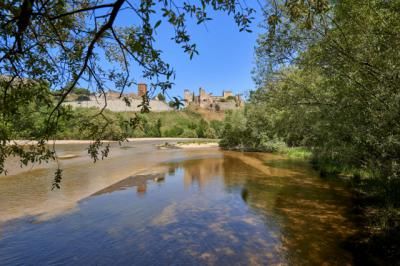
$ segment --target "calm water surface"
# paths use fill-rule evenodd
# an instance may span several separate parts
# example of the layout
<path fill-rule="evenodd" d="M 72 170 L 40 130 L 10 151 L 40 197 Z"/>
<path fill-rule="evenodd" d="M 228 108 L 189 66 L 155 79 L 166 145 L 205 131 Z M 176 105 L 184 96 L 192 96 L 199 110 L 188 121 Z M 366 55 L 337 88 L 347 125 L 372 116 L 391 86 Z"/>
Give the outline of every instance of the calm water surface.
<path fill-rule="evenodd" d="M 355 231 L 347 215 L 349 203 L 349 194 L 340 184 L 318 178 L 306 164 L 292 162 L 280 157 L 271 155 L 222 152 L 216 149 L 176 150 L 157 150 L 152 143 L 134 143 L 116 151 L 111 158 L 93 166 L 83 155 L 81 146 L 59 148 L 69 154 L 74 151 L 83 157 L 63 161 L 65 172 L 62 190 L 54 192 L 49 191 L 52 168 L 38 169 L 8 177 L 0 177 L 0 209 L 2 220 L 0 224 L 0 265 L 176 265 L 267 265 L 279 264 L 288 265 L 341 265 L 352 264 L 352 255 L 342 248 L 342 242 Z M 52 200 L 57 208 L 52 207 Z M 73 204 L 75 198 L 78 202 Z"/>

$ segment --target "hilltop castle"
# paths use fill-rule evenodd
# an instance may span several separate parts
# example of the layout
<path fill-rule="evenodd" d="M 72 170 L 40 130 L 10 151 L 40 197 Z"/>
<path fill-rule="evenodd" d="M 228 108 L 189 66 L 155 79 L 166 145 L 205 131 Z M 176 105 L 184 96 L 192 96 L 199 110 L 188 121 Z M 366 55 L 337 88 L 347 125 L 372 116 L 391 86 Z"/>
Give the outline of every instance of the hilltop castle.
<path fill-rule="evenodd" d="M 242 107 L 244 104 L 239 94 L 235 95 L 230 91 L 223 91 L 222 96 L 213 96 L 212 93 L 207 93 L 204 88 L 199 88 L 199 95 L 197 96 L 192 92 L 186 89 L 184 92 L 184 101 L 186 107 L 192 105 L 200 107 L 206 109 L 215 111 L 219 111 L 235 109 Z"/>
<path fill-rule="evenodd" d="M 147 93 L 147 85 L 144 83 L 139 83 L 137 93 L 122 94 L 118 91 L 110 90 L 103 95 L 96 95 L 92 94 L 86 99 L 82 101 L 75 99 L 65 103 L 65 105 L 69 105 L 73 107 L 83 107 L 88 108 L 95 107 L 100 109 L 104 107 L 109 110 L 116 112 L 139 112 L 141 109 L 142 97 L 144 95 Z M 155 98 L 149 100 L 150 110 L 154 112 L 161 112 L 174 110 L 168 104 Z M 128 98 L 131 104 L 128 106 L 121 98 L 120 96 Z"/>
<path fill-rule="evenodd" d="M 84 100 L 79 99 L 76 95 L 64 104 L 74 107 L 86 107 L 88 108 L 93 107 L 102 108 L 106 105 L 106 109 L 116 112 L 122 112 L 131 111 L 136 112 L 141 110 L 139 106 L 142 102 L 142 96 L 147 94 L 147 84 L 143 83 L 139 83 L 137 89 L 137 93 L 122 94 L 118 91 L 110 90 L 103 95 L 97 95 L 93 94 L 86 96 Z M 184 101 L 185 107 L 193 106 L 212 111 L 221 111 L 237 109 L 244 105 L 240 95 L 235 95 L 230 91 L 223 91 L 222 96 L 214 96 L 210 93 L 208 93 L 202 88 L 200 88 L 198 96 L 188 90 L 184 90 Z M 157 112 L 160 112 L 174 110 L 164 101 L 159 100 L 155 97 L 149 100 L 150 110 Z M 128 107 L 125 102 L 121 100 L 121 96 L 129 99 L 131 103 Z"/>

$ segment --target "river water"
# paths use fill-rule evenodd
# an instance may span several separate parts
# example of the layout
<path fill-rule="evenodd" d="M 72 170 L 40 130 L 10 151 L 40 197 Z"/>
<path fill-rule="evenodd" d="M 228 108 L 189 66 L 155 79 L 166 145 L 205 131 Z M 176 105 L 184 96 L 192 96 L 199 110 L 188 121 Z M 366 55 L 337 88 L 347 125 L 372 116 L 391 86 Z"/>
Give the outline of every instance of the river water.
<path fill-rule="evenodd" d="M 64 170 L 62 188 L 57 191 L 51 191 L 51 183 L 55 165 L 36 167 L 28 171 L 15 169 L 14 174 L 0 177 L 0 265 L 268 265 L 352 265 L 352 255 L 343 248 L 343 242 L 355 232 L 354 226 L 349 218 L 350 195 L 343 185 L 331 180 L 322 180 L 306 163 L 291 161 L 275 154 L 223 152 L 216 148 L 158 150 L 154 141 L 113 145 L 110 158 L 93 164 L 85 153 L 84 145 L 61 145 L 57 147 L 59 154 L 74 154 L 78 157 L 59 161 Z"/>

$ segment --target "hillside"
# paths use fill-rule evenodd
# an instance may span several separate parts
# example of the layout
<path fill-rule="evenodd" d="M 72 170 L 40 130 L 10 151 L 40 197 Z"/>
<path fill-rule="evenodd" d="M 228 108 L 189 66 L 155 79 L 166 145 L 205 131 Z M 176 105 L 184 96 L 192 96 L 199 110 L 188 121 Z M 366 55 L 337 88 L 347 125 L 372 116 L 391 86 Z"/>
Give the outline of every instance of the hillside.
<path fill-rule="evenodd" d="M 198 114 L 204 119 L 208 121 L 216 120 L 219 121 L 223 121 L 225 117 L 225 111 L 211 111 L 207 109 L 201 108 L 198 106 L 191 105 L 186 108 L 186 109 L 188 112 L 192 112 Z"/>
<path fill-rule="evenodd" d="M 105 109 L 102 116 L 96 116 L 100 110 L 96 108 L 71 108 L 69 118 L 59 122 L 60 129 L 57 138 L 62 139 L 89 139 L 94 137 L 89 134 L 90 129 L 97 128 L 97 134 L 96 138 L 109 139 L 118 139 L 122 137 L 134 138 L 137 137 L 178 137 L 201 138 L 218 138 L 221 136 L 223 124 L 221 120 L 221 114 L 213 116 L 205 112 L 196 112 L 192 110 L 142 113 L 132 112 L 113 112 Z M 93 122 L 93 117 L 97 118 Z M 25 138 L 30 136 L 21 136 Z"/>

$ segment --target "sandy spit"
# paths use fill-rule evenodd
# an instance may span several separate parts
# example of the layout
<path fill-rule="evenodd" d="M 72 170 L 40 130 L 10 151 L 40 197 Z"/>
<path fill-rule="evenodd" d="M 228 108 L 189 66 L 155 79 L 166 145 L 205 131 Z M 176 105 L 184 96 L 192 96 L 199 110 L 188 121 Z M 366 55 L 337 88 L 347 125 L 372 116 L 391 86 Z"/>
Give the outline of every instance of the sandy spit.
<path fill-rule="evenodd" d="M 219 147 L 219 144 L 215 142 L 210 143 L 180 143 L 176 145 L 177 147 L 185 149 L 200 148 L 206 148 Z"/>

